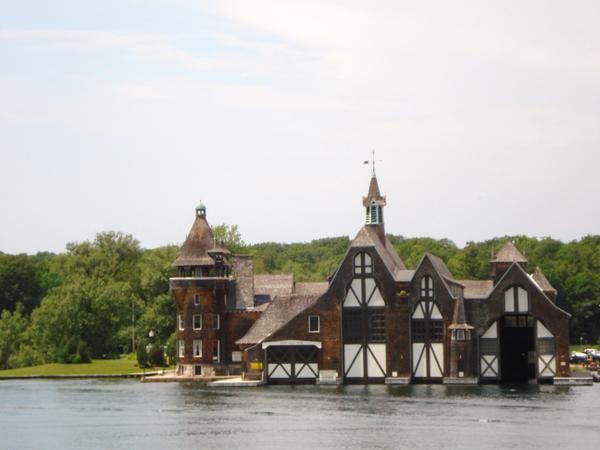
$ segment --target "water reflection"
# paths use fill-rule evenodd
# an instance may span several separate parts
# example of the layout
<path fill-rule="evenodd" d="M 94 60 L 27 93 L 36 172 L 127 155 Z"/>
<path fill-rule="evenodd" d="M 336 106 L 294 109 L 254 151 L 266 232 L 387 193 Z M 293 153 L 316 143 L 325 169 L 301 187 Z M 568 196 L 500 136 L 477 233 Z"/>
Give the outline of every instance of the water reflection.
<path fill-rule="evenodd" d="M 162 448 L 176 446 L 180 449 L 195 448 L 384 448 L 569 448 L 600 439 L 596 421 L 600 414 L 599 386 L 574 388 L 548 385 L 506 386 L 489 385 L 479 386 L 418 385 L 398 386 L 278 386 L 258 388 L 212 388 L 190 383 L 173 384 L 169 383 L 145 384 L 130 380 L 78 380 L 74 381 L 6 381 L 0 383 L 0 432 L 2 448 Z"/>

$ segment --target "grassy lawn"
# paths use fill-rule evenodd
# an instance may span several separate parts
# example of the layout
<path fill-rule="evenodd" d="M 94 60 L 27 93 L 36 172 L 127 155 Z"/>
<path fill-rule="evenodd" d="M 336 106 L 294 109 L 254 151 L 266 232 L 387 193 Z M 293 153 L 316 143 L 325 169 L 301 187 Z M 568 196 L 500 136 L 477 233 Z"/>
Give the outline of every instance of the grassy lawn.
<path fill-rule="evenodd" d="M 582 345 L 570 345 L 570 351 L 572 352 L 574 351 L 581 352 L 585 351 L 583 350 L 589 348 L 599 349 L 600 347 L 600 346 L 596 345 L 589 344 L 586 344 Z"/>
<path fill-rule="evenodd" d="M 126 355 L 118 359 L 95 360 L 90 363 L 80 364 L 66 364 L 54 363 L 8 370 L 0 370 L 0 376 L 23 376 L 46 375 L 82 375 L 105 374 L 125 374 L 141 372 L 145 370 L 138 367 L 136 359 Z M 161 369 L 163 368 L 147 368 L 146 371 L 152 371 Z"/>

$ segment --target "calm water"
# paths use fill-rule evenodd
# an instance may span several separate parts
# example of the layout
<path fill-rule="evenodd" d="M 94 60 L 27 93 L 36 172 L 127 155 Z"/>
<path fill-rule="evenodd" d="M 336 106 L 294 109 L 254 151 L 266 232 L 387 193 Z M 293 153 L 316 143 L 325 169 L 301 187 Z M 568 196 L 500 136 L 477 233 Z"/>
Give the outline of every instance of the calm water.
<path fill-rule="evenodd" d="M 83 380 L 79 381 L 0 381 L 0 448 L 5 449 L 121 449 L 262 448 L 275 449 L 308 448 L 451 448 L 470 449 L 493 448 L 600 448 L 600 386 L 586 387 L 526 386 L 517 389 L 497 386 L 405 386 L 392 388 L 383 386 L 318 386 L 247 388 L 209 388 L 191 384 L 159 383 L 145 384 L 131 380 Z"/>

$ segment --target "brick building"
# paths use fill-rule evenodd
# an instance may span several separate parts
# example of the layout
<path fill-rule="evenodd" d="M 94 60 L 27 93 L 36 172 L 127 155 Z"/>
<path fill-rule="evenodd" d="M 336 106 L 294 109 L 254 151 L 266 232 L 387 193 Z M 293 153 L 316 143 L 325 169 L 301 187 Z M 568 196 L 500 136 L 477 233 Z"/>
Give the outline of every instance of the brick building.
<path fill-rule="evenodd" d="M 206 220 L 206 209 L 201 205 L 197 208 L 195 221 L 175 263 L 177 276 L 171 279 L 171 289 L 178 306 L 178 374 L 205 378 L 221 374 L 243 373 L 246 377 L 261 378 L 270 383 L 316 383 L 503 382 L 551 382 L 555 376 L 569 376 L 568 329 L 569 315 L 555 305 L 556 292 L 538 267 L 529 274 L 528 261 L 511 242 L 507 242 L 490 261 L 491 280 L 456 280 L 442 260 L 426 253 L 414 270 L 407 269 L 386 236 L 383 215 L 386 201 L 373 174 L 367 196 L 363 198 L 365 221 L 334 273 L 324 283 L 296 283 L 291 275 L 254 275 L 252 258 L 232 254 L 214 238 Z"/>

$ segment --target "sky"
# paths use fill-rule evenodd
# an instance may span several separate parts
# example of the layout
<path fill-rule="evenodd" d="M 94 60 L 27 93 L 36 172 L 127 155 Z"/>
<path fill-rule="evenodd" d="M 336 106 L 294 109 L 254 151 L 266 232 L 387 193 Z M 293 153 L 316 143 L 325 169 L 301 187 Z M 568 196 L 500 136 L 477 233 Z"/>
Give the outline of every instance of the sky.
<path fill-rule="evenodd" d="M 505 235 L 549 236 L 566 241 L 600 232 L 600 4 L 597 0 L 559 1 L 409 1 L 245 0 L 233 1 L 149 0 L 0 1 L 0 252 L 11 253 L 62 252 L 66 243 L 92 240 L 97 232 L 113 230 L 131 234 L 146 248 L 182 243 L 193 221 L 195 205 L 205 203 L 209 224 L 237 224 L 246 242 L 297 242 L 333 236 L 354 236 L 363 223 L 362 196 L 366 194 L 372 169 L 363 163 L 375 148 L 379 186 L 387 198 L 385 217 L 387 233 L 450 239 L 459 245 Z"/>

